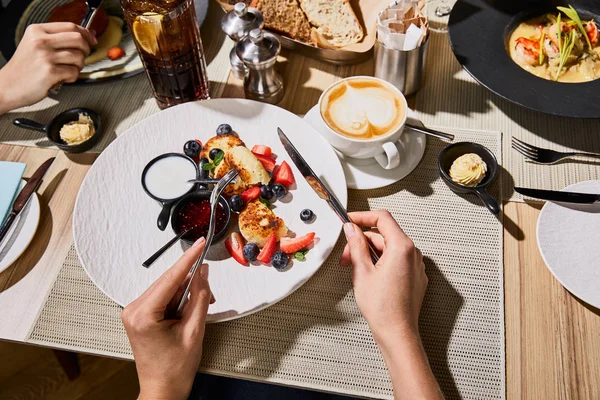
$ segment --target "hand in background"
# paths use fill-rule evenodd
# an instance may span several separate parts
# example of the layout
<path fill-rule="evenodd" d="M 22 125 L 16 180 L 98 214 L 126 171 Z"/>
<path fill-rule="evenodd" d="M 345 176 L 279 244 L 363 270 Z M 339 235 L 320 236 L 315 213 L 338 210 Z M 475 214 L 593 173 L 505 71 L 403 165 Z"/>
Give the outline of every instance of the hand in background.
<path fill-rule="evenodd" d="M 140 399 L 186 399 L 191 389 L 201 358 L 207 311 L 212 297 L 208 281 L 208 265 L 202 265 L 192 282 L 189 301 L 184 310 L 181 320 L 173 320 L 165 319 L 165 313 L 168 305 L 184 284 L 190 268 L 200 255 L 206 242 L 202 238 L 186 251 L 183 256 L 137 299 L 123 310 L 122 319 L 131 344 L 140 383 Z"/>
<path fill-rule="evenodd" d="M 28 26 L 22 39 L 18 46 L 14 55 L 0 71 L 0 115 L 13 109 L 32 104 L 46 97 L 49 90 L 60 81 L 73 82 L 77 80 L 79 73 L 84 66 L 84 58 L 89 55 L 91 46 L 98 44 L 95 36 L 85 28 L 68 22 L 36 24 Z"/>
<path fill-rule="evenodd" d="M 345 224 L 344 229 L 348 243 L 343 253 L 340 265 L 347 266 L 352 264 L 355 295 L 360 311 L 368 322 L 376 340 L 383 340 L 388 334 L 418 334 L 418 319 L 428 280 L 425 272 L 422 254 L 414 245 L 411 239 L 406 235 L 387 211 L 350 213 L 350 218 L 356 224 Z M 367 238 L 382 255 L 377 264 L 373 266 L 368 249 Z M 378 233 L 371 231 L 363 232 L 358 226 L 377 227 Z"/>

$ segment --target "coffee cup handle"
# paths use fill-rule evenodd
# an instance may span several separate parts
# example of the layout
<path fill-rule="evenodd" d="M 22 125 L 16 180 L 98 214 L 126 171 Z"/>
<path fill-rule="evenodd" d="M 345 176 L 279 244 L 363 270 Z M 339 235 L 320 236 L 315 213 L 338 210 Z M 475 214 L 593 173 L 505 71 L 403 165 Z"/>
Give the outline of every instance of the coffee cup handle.
<path fill-rule="evenodd" d="M 376 161 L 380 164 L 380 166 L 387 170 L 396 168 L 400 163 L 400 155 L 397 148 L 395 143 L 391 142 L 385 142 L 382 146 L 384 153 L 375 156 Z"/>

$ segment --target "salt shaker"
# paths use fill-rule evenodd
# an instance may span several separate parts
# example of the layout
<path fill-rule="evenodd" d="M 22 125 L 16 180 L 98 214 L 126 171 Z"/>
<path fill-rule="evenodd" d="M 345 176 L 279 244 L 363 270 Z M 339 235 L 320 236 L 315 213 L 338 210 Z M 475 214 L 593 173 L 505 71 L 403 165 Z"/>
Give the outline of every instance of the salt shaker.
<path fill-rule="evenodd" d="M 244 79 L 244 88 L 246 97 L 264 102 L 274 104 L 280 101 L 284 94 L 283 80 L 275 68 L 276 61 L 281 49 L 281 45 L 278 39 L 271 33 L 265 32 L 260 29 L 254 29 L 236 45 L 236 52 L 238 56 L 244 63 L 248 69 L 248 73 Z"/>
<path fill-rule="evenodd" d="M 250 31 L 254 29 L 262 29 L 264 25 L 264 20 L 262 14 L 257 9 L 248 7 L 246 3 L 242 2 L 238 2 L 234 7 L 234 9 L 226 14 L 221 21 L 221 29 L 236 43 L 243 38 L 247 36 Z M 235 53 L 235 44 L 230 53 L 230 62 L 233 75 L 240 79 L 243 79 L 248 69 Z"/>

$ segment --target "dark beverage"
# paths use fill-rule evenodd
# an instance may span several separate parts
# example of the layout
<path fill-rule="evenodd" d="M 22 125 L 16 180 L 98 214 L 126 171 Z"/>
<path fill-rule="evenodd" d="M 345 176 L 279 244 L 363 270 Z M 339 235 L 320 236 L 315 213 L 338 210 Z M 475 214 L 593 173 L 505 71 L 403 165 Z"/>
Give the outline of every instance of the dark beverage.
<path fill-rule="evenodd" d="M 124 15 L 135 42 L 159 107 L 163 109 L 181 103 L 209 98 L 208 82 L 202 45 L 198 26 L 195 15 L 193 0 L 121 0 Z"/>

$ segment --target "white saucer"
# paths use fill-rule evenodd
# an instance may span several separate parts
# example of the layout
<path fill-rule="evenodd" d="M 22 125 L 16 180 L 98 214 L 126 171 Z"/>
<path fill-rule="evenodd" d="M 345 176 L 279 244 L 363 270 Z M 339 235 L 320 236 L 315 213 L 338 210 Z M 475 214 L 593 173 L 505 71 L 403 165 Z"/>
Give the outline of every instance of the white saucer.
<path fill-rule="evenodd" d="M 40 204 L 36 193 L 34 193 L 26 205 L 17 217 L 15 221 L 0 245 L 0 272 L 4 270 L 14 263 L 26 249 L 31 242 L 36 232 L 38 226 L 40 215 Z M 20 188 L 21 190 L 26 183 L 23 179 Z"/>
<path fill-rule="evenodd" d="M 592 306 L 600 308 L 600 245 L 600 204 L 586 205 L 547 202 L 540 213 L 537 226 L 537 241 L 540 252 L 548 268 L 558 281 L 571 293 Z M 566 187 L 565 191 L 600 194 L 600 181 L 585 181 Z"/>
<path fill-rule="evenodd" d="M 415 132 L 406 129 L 397 144 L 401 159 L 400 165 L 394 169 L 389 170 L 383 169 L 374 158 L 370 159 L 357 159 L 346 157 L 336 150 L 336 153 L 340 159 L 347 181 L 347 187 L 351 189 L 358 189 L 363 190 L 381 188 L 397 182 L 411 173 L 418 165 L 424 154 L 426 143 L 426 138 L 424 134 Z M 327 129 L 320 116 L 317 104 L 303 118 L 319 132 Z M 422 126 L 415 113 L 409 109 L 408 112 L 408 122 L 415 125 Z"/>

